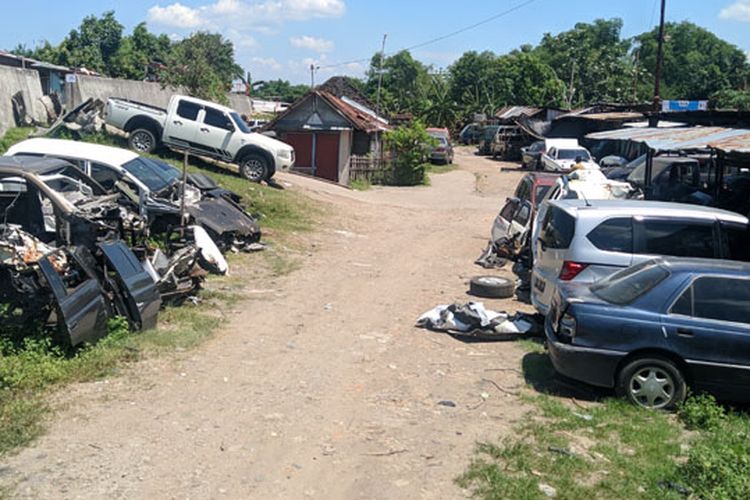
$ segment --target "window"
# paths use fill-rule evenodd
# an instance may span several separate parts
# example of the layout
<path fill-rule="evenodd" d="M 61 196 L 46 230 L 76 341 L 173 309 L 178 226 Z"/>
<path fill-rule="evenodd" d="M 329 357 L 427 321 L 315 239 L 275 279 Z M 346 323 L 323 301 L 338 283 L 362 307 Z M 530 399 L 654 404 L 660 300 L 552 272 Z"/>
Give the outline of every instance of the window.
<path fill-rule="evenodd" d="M 589 152 L 584 149 L 563 149 L 559 150 L 557 158 L 567 160 L 574 160 L 581 156 L 581 160 L 588 161 L 590 158 Z"/>
<path fill-rule="evenodd" d="M 633 253 L 633 241 L 632 218 L 628 217 L 623 218 L 615 218 L 604 221 L 588 234 L 587 237 L 592 244 L 600 250 L 618 252 Z"/>
<path fill-rule="evenodd" d="M 178 105 L 177 110 L 177 115 L 188 120 L 195 121 L 201 108 L 198 104 L 192 102 L 181 100 Z"/>
<path fill-rule="evenodd" d="M 535 206 L 538 207 L 545 196 L 552 187 L 548 185 L 540 185 L 535 188 Z"/>
<path fill-rule="evenodd" d="M 669 271 L 664 267 L 653 261 L 648 261 L 618 272 L 591 285 L 590 290 L 597 296 L 610 303 L 618 305 L 628 305 L 655 287 L 670 275 Z"/>
<path fill-rule="evenodd" d="M 544 146 L 544 142 L 539 141 L 541 142 L 537 142 L 533 143 L 529 149 L 529 152 L 540 152 L 543 150 Z"/>
<path fill-rule="evenodd" d="M 750 324 L 750 280 L 744 279 L 720 277 L 702 277 L 694 281 L 693 286 L 694 303 L 693 316 L 702 318 Z"/>
<path fill-rule="evenodd" d="M 149 190 L 156 192 L 160 191 L 171 185 L 179 179 L 179 171 L 164 163 L 150 160 L 142 157 L 138 157 L 122 165 L 122 167 L 134 177 L 147 186 Z"/>
<path fill-rule="evenodd" d="M 722 235 L 723 245 L 725 249 L 725 257 L 731 260 L 750 262 L 750 229 L 743 225 L 722 225 Z"/>
<path fill-rule="evenodd" d="M 643 224 L 645 241 L 642 253 L 682 257 L 714 258 L 716 255 L 714 238 L 712 225 L 698 222 L 657 220 L 644 220 Z"/>
<path fill-rule="evenodd" d="M 239 130 L 244 133 L 251 133 L 252 131 L 248 126 L 244 119 L 236 112 L 234 111 L 230 113 L 230 116 Z M 256 126 L 260 127 L 265 123 L 260 121 L 255 120 Z"/>
<path fill-rule="evenodd" d="M 90 165 L 91 173 L 91 177 L 108 190 L 112 190 L 119 177 L 115 171 L 107 166 L 97 163 L 92 162 Z"/>
<path fill-rule="evenodd" d="M 517 199 L 510 199 L 502 209 L 500 213 L 501 218 L 507 221 L 511 221 L 518 207 L 519 203 Z"/>
<path fill-rule="evenodd" d="M 233 126 L 231 122 L 225 113 L 214 108 L 206 107 L 205 110 L 205 115 L 203 121 L 206 125 L 227 130 L 233 130 Z"/>
<path fill-rule="evenodd" d="M 516 223 L 522 226 L 526 226 L 530 218 L 531 212 L 530 205 L 527 204 L 523 204 L 516 214 L 514 218 Z"/>
<path fill-rule="evenodd" d="M 515 197 L 522 201 L 530 199 L 531 191 L 530 186 L 530 182 L 528 179 L 524 178 L 518 186 L 516 190 Z"/>
<path fill-rule="evenodd" d="M 574 235 L 576 222 L 575 218 L 558 207 L 551 206 L 548 211 L 542 223 L 542 231 L 539 237 L 540 242 L 547 247 L 554 249 L 567 249 L 572 241 Z"/>
<path fill-rule="evenodd" d="M 691 284 L 682 294 L 678 299 L 673 305 L 669 313 L 678 314 L 688 316 L 692 316 L 693 306 L 693 288 Z"/>

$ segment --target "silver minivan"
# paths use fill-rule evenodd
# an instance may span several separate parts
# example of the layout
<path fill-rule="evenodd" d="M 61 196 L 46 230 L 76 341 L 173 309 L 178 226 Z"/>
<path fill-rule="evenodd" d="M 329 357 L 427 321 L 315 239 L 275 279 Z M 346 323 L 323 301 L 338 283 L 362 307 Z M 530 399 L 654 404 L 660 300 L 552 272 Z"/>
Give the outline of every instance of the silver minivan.
<path fill-rule="evenodd" d="M 595 201 L 583 199 L 548 201 L 538 234 L 533 242 L 535 255 L 531 286 L 531 299 L 538 312 L 545 314 L 559 284 L 567 282 L 593 282 L 618 270 L 660 255 L 683 257 L 715 258 L 750 261 L 750 236 L 747 218 L 736 213 L 718 209 L 685 204 L 632 200 L 609 200 Z"/>

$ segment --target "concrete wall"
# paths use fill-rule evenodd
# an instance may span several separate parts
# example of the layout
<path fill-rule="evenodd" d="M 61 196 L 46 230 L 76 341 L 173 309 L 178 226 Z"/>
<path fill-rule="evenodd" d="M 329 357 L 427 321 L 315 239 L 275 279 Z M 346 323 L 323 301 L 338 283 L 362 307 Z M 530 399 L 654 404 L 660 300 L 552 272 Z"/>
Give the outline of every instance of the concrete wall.
<path fill-rule="evenodd" d="M 349 185 L 350 169 L 350 162 L 352 142 L 352 137 L 353 135 L 352 130 L 346 130 L 341 132 L 339 139 L 339 157 L 338 161 L 339 177 L 339 183 L 343 185 Z"/>
<path fill-rule="evenodd" d="M 104 101 L 111 97 L 120 97 L 159 107 L 166 108 L 171 96 L 176 93 L 185 93 L 184 88 L 162 87 L 160 83 L 107 78 L 83 75 L 77 75 L 76 83 L 72 85 L 73 106 L 77 105 L 89 98 L 97 98 Z M 247 96 L 236 94 L 228 94 L 229 106 L 242 114 L 250 115 L 252 111 L 251 101 Z"/>
<path fill-rule="evenodd" d="M 27 112 L 33 119 L 40 123 L 47 123 L 47 112 L 41 100 L 43 95 L 39 76 L 36 70 L 23 69 L 4 66 L 0 66 L 0 136 L 4 135 L 8 128 L 15 127 L 11 97 L 21 90 Z"/>

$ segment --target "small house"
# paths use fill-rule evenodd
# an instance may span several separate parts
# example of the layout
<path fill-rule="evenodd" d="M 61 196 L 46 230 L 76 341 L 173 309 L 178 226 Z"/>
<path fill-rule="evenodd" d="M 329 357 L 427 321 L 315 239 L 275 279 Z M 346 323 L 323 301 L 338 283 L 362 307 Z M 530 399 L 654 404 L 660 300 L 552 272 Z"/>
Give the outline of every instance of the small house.
<path fill-rule="evenodd" d="M 337 96 L 326 90 L 319 88 L 310 92 L 292 104 L 264 128 L 275 132 L 277 138 L 295 147 L 295 162 L 294 171 L 318 177 L 342 184 L 348 184 L 352 157 L 362 157 L 370 155 L 380 155 L 382 151 L 382 134 L 390 128 L 387 120 L 379 116 L 368 106 L 346 95 Z"/>

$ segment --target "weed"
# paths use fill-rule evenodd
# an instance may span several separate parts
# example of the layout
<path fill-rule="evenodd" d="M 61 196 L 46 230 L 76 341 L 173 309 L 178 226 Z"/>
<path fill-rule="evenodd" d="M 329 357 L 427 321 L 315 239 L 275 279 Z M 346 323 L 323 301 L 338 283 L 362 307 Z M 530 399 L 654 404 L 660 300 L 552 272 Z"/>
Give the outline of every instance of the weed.
<path fill-rule="evenodd" d="M 28 127 L 19 127 L 17 128 L 10 128 L 2 138 L 0 138 L 0 155 L 4 154 L 10 147 L 16 143 L 26 139 L 35 129 Z"/>
<path fill-rule="evenodd" d="M 370 189 L 372 185 L 367 179 L 358 179 L 350 181 L 350 187 L 355 190 L 361 191 L 365 191 Z"/>
<path fill-rule="evenodd" d="M 717 404 L 713 396 L 706 394 L 700 394 L 695 396 L 691 396 L 679 406 L 679 417 L 688 429 L 703 430 L 711 430 L 717 428 L 725 417 L 725 411 L 723 407 Z"/>

